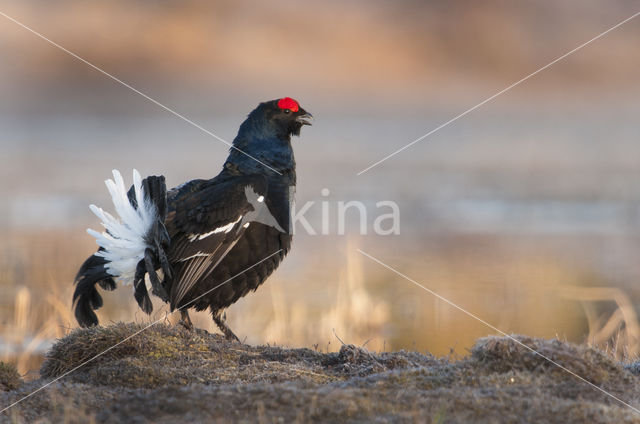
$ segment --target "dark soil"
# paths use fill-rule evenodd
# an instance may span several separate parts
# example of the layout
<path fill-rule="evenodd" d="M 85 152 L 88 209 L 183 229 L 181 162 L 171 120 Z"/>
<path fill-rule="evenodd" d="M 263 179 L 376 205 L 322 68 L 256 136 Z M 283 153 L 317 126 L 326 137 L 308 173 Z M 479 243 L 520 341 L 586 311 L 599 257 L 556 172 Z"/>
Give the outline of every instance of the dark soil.
<path fill-rule="evenodd" d="M 288 349 L 266 346 L 254 347 L 232 342 L 200 330 L 190 332 L 179 326 L 156 325 L 130 338 L 144 327 L 137 324 L 117 324 L 111 326 L 77 330 L 55 343 L 42 367 L 40 379 L 26 383 L 21 381 L 14 368 L 0 363 L 0 407 L 4 408 L 65 373 L 74 370 L 49 386 L 0 414 L 1 422 L 133 423 L 208 422 L 373 422 L 496 423 L 640 423 L 639 413 L 508 338 L 491 337 L 478 340 L 469 357 L 453 362 L 414 352 L 373 353 L 351 345 L 344 345 L 338 353 L 323 353 L 308 349 Z M 559 341 L 516 336 L 517 340 L 634 407 L 640 407 L 640 389 L 635 364 L 624 366 L 598 350 Z M 79 365 L 120 341 L 124 341 L 76 370 Z"/>

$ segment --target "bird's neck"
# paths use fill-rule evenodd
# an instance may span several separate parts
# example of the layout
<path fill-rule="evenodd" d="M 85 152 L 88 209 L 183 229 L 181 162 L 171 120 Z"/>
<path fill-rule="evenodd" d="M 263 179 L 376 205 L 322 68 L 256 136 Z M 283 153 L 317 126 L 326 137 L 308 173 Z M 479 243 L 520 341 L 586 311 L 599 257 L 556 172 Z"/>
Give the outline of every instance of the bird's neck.
<path fill-rule="evenodd" d="M 276 150 L 272 149 L 268 152 L 252 151 L 248 152 L 244 150 L 240 151 L 232 148 L 228 157 L 223 167 L 222 173 L 232 176 L 237 175 L 253 175 L 258 174 L 266 176 L 270 181 L 289 186 L 294 186 L 296 183 L 295 159 L 291 149 L 286 149 Z"/>
<path fill-rule="evenodd" d="M 239 133 L 233 142 L 233 146 L 230 150 L 229 155 L 224 165 L 224 171 L 234 175 L 244 175 L 261 174 L 272 180 L 294 186 L 296 181 L 295 166 L 295 160 L 291 143 L 291 135 L 274 132 L 273 128 L 263 125 L 253 126 L 254 122 L 248 119 L 241 125 Z"/>

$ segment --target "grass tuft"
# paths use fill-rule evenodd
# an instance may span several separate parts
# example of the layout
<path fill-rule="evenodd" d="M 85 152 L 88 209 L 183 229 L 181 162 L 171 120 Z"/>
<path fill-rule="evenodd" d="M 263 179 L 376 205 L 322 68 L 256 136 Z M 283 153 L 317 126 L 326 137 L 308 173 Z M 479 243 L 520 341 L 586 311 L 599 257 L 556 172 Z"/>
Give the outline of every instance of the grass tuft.
<path fill-rule="evenodd" d="M 15 366 L 11 364 L 0 362 L 0 391 L 9 391 L 14 390 L 18 388 L 22 385 L 22 380 Z"/>

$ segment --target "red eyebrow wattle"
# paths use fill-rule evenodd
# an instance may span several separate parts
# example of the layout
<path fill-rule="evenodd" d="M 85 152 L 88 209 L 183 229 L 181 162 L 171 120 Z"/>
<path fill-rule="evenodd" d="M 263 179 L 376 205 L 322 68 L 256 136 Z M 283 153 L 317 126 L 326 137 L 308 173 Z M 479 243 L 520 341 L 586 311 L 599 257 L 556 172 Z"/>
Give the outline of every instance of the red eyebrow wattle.
<path fill-rule="evenodd" d="M 289 97 L 285 97 L 285 98 L 280 99 L 277 104 L 280 109 L 288 109 L 292 111 L 293 112 L 298 112 L 299 108 L 299 105 L 297 101 Z"/>

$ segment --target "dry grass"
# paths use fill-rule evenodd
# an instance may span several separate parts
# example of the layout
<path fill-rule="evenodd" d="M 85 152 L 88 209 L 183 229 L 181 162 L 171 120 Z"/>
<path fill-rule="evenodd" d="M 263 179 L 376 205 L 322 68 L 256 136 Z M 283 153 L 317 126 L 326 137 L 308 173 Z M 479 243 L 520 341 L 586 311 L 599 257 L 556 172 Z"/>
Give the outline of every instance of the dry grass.
<path fill-rule="evenodd" d="M 562 287 L 561 293 L 568 298 L 580 301 L 584 309 L 589 326 L 589 332 L 584 341 L 589 345 L 602 347 L 613 356 L 621 360 L 636 359 L 640 352 L 640 327 L 637 314 L 630 299 L 624 291 L 614 287 Z M 596 307 L 598 303 L 607 303 L 615 305 L 615 309 L 609 314 L 599 313 Z"/>
<path fill-rule="evenodd" d="M 365 280 L 361 255 L 357 253 L 355 244 L 352 240 L 347 246 L 345 264 L 339 270 L 337 289 L 333 297 L 328 299 L 326 306 L 319 313 L 307 307 L 304 300 L 295 300 L 287 299 L 280 286 L 271 285 L 270 288 L 273 305 L 273 315 L 264 331 L 265 340 L 278 344 L 306 346 L 316 345 L 320 341 L 336 340 L 335 333 L 342 339 L 357 345 L 367 344 L 368 348 L 374 350 L 382 350 L 384 345 L 385 327 L 390 317 L 389 300 L 375 298 Z M 334 343 L 332 350 L 339 350 L 339 343 Z"/>
<path fill-rule="evenodd" d="M 14 363 L 21 375 L 37 368 L 44 352 L 51 344 L 54 339 L 64 336 L 73 324 L 73 316 L 70 306 L 72 287 L 70 281 L 81 257 L 77 257 L 77 247 L 86 244 L 81 240 L 68 237 L 61 238 L 59 234 L 8 234 L 0 248 L 0 284 L 3 294 L 0 304 L 0 322 L 2 323 L 0 360 Z"/>

